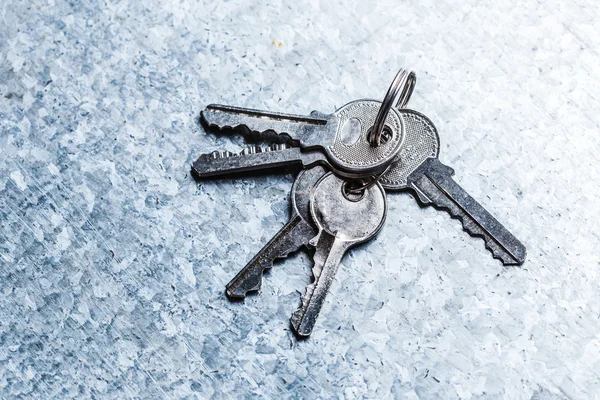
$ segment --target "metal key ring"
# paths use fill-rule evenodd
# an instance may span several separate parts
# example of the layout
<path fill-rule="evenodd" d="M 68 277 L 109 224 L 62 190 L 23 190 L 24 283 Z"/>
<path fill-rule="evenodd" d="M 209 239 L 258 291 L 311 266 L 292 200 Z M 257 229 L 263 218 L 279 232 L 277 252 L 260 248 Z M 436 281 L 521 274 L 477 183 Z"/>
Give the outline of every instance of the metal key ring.
<path fill-rule="evenodd" d="M 395 98 L 400 94 L 395 108 L 404 108 L 408 102 L 412 94 L 416 81 L 416 74 L 412 71 L 400 69 L 396 75 L 385 96 L 376 118 L 373 126 L 369 132 L 368 139 L 371 145 L 375 147 L 380 145 L 384 130 L 385 122 L 394 102 Z"/>
<path fill-rule="evenodd" d="M 365 183 L 357 188 L 353 188 L 349 187 L 350 181 L 346 181 L 343 188 L 347 193 L 354 194 L 356 195 L 361 194 L 366 190 L 370 188 L 376 184 L 381 178 L 384 175 L 394 166 L 396 165 L 396 162 L 392 162 L 386 167 L 384 171 L 375 176 L 372 176 L 370 182 Z"/>

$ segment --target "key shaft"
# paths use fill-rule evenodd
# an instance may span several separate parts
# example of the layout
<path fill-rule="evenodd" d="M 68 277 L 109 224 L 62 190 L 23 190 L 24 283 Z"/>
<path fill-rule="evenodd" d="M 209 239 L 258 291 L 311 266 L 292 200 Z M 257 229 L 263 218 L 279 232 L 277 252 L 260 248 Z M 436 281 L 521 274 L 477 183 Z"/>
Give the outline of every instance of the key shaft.
<path fill-rule="evenodd" d="M 307 169 L 319 164 L 324 165 L 329 164 L 322 152 L 316 151 L 303 151 L 296 147 L 287 147 L 284 145 L 274 145 L 273 148 L 264 149 L 259 147 L 251 147 L 237 154 L 226 152 L 215 152 L 202 155 L 193 163 L 192 168 L 195 175 L 199 178 L 203 178 L 219 176 L 226 176 L 241 173 L 274 170 L 282 168 Z"/>
<path fill-rule="evenodd" d="M 365 190 L 362 196 L 351 198 L 343 193 L 345 182 L 331 173 L 324 176 L 317 184 L 311 200 L 311 214 L 319 232 L 316 238 L 311 241 L 315 246 L 315 250 L 313 271 L 314 281 L 307 286 L 300 308 L 294 312 L 290 320 L 293 329 L 298 337 L 308 337 L 312 331 L 343 256 L 349 248 L 369 240 L 379 232 L 385 221 L 387 210 L 385 193 L 382 187 L 378 184 Z"/>
<path fill-rule="evenodd" d="M 262 134 L 275 134 L 287 137 L 287 142 L 301 149 L 288 151 L 283 160 L 277 160 L 272 156 L 249 156 L 250 160 L 264 160 L 266 166 L 260 169 L 274 168 L 295 163 L 306 167 L 312 165 L 318 151 L 324 155 L 319 159 L 328 165 L 330 169 L 343 176 L 350 178 L 364 178 L 383 172 L 400 151 L 404 135 L 404 127 L 402 119 L 396 110 L 391 110 L 386 120 L 389 135 L 387 141 L 376 147 L 371 146 L 367 138 L 369 130 L 382 103 L 372 100 L 356 100 L 345 105 L 331 114 L 325 114 L 314 111 L 308 116 L 270 112 L 220 105 L 210 105 L 201 113 L 201 118 L 205 125 L 223 130 L 222 132 L 234 132 Z M 222 168 L 226 174 L 244 170 L 236 168 L 237 161 L 227 160 L 214 162 L 214 168 Z M 219 175 L 218 169 L 203 171 L 199 166 L 196 170 L 198 177 Z M 258 169 L 256 163 L 249 161 L 251 168 Z M 306 161 L 305 152 L 311 153 Z M 351 131 L 350 136 L 346 135 L 347 131 Z"/>
<path fill-rule="evenodd" d="M 307 148 L 319 145 L 319 141 L 325 140 L 321 137 L 326 134 L 327 130 L 335 129 L 331 124 L 336 122 L 335 118 L 331 115 L 322 114 L 314 111 L 313 115 L 321 115 L 325 118 L 275 112 L 270 112 L 246 108 L 215 104 L 207 105 L 205 110 L 201 112 L 201 119 L 208 127 L 217 128 L 221 130 L 229 128 L 235 131 L 245 131 L 261 135 L 268 132 L 287 136 L 294 141 Z"/>
<path fill-rule="evenodd" d="M 310 197 L 317 181 L 327 172 L 325 168 L 318 166 L 298 173 L 290 194 L 291 208 L 291 216 L 289 221 L 253 258 L 226 286 L 226 293 L 230 299 L 243 299 L 248 292 L 260 289 L 264 270 L 271 268 L 276 259 L 285 257 L 291 253 L 297 251 L 303 246 L 307 246 L 310 240 L 316 236 L 318 232 L 311 218 L 309 207 Z"/>
<path fill-rule="evenodd" d="M 439 135 L 433 123 L 424 114 L 411 110 L 401 109 L 400 113 L 405 122 L 406 130 L 405 143 L 394 164 L 388 172 L 382 176 L 381 183 L 386 189 L 391 191 L 411 189 L 416 193 L 421 203 L 426 205 L 431 204 L 436 208 L 448 211 L 453 217 L 461 220 L 464 230 L 473 236 L 483 238 L 493 257 L 502 261 L 504 265 L 520 265 L 525 261 L 526 249 L 513 235 L 451 178 L 455 171 L 441 163 L 438 158 L 439 152 Z"/>
<path fill-rule="evenodd" d="M 226 286 L 226 293 L 229 298 L 234 299 L 241 299 L 245 298 L 248 292 L 259 290 L 262 284 L 262 279 L 264 271 L 272 267 L 275 259 L 287 257 L 289 254 L 298 250 L 310 240 L 317 233 L 315 228 L 298 215 L 294 215 L 290 220 L 253 258 Z"/>
<path fill-rule="evenodd" d="M 422 203 L 435 205 L 434 207 L 448 211 L 452 217 L 457 218 L 462 222 L 463 227 L 470 235 L 483 238 L 487 247 L 494 257 L 502 261 L 504 265 L 521 265 L 526 259 L 526 250 L 525 246 L 459 185 L 452 178 L 454 171 L 440 162 L 437 158 L 430 158 L 408 177 L 409 185 L 414 189 Z"/>
<path fill-rule="evenodd" d="M 295 333 L 301 337 L 306 337 L 310 335 L 315 325 L 316 321 L 343 257 L 348 248 L 352 246 L 350 243 L 337 240 L 335 236 L 323 231 L 315 246 L 316 250 L 313 259 L 314 263 L 313 270 L 314 284 L 307 286 L 303 301 L 302 307 L 293 313 L 290 321 Z"/>

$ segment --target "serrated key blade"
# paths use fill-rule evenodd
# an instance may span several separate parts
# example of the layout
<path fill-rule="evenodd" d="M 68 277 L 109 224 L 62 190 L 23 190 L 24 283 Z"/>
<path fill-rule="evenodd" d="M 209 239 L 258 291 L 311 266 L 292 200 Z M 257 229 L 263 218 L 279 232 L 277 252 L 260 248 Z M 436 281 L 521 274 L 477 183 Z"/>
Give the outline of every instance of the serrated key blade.
<path fill-rule="evenodd" d="M 298 250 L 317 234 L 316 229 L 298 215 L 295 215 L 231 281 L 226 285 L 226 293 L 229 298 L 236 299 L 244 299 L 249 291 L 256 291 L 260 289 L 264 270 L 271 268 L 275 259 L 287 257 L 289 254 Z"/>
<path fill-rule="evenodd" d="M 221 130 L 228 128 L 237 131 L 256 133 L 260 135 L 271 132 L 280 135 L 286 135 L 294 141 L 305 142 L 316 131 L 323 130 L 328 123 L 327 119 L 315 117 L 264 111 L 216 104 L 210 104 L 201 113 L 201 120 L 210 127 L 217 128 Z"/>
<path fill-rule="evenodd" d="M 464 230 L 473 236 L 483 238 L 487 249 L 491 251 L 493 257 L 502 261 L 504 265 L 521 265 L 526 259 L 526 247 L 461 187 L 452 178 L 453 170 L 443 164 L 436 158 L 431 158 L 427 160 L 408 177 L 408 183 L 417 193 L 420 200 L 426 204 L 432 204 L 437 208 L 447 210 L 452 217 L 461 220 Z"/>
<path fill-rule="evenodd" d="M 306 287 L 302 300 L 301 306 L 292 315 L 290 321 L 292 327 L 297 336 L 302 337 L 310 336 L 325 299 L 346 249 L 345 245 L 336 240 L 336 237 L 326 232 L 322 232 L 320 235 L 315 247 L 316 251 L 313 257 L 313 273 L 314 281 Z"/>
<path fill-rule="evenodd" d="M 318 164 L 327 165 L 327 161 L 323 153 L 316 151 L 303 151 L 296 147 L 289 148 L 284 145 L 276 145 L 279 147 L 271 148 L 268 152 L 264 149 L 258 150 L 255 148 L 244 150 L 238 154 L 213 152 L 208 154 L 201 155 L 192 165 L 192 169 L 195 175 L 199 178 L 203 178 L 221 176 L 226 176 L 238 173 L 271 170 L 290 167 L 299 168 L 308 168 Z"/>
<path fill-rule="evenodd" d="M 253 258 L 227 285 L 226 292 L 230 299 L 243 299 L 249 291 L 255 291 L 261 288 L 263 271 L 272 267 L 274 260 L 285 257 L 289 254 L 298 250 L 303 246 L 307 246 L 310 240 L 316 236 L 318 232 L 311 219 L 309 207 L 311 194 L 317 181 L 327 172 L 325 168 L 319 166 L 300 172 L 296 178 L 290 195 L 291 205 L 291 216 L 289 221 Z"/>

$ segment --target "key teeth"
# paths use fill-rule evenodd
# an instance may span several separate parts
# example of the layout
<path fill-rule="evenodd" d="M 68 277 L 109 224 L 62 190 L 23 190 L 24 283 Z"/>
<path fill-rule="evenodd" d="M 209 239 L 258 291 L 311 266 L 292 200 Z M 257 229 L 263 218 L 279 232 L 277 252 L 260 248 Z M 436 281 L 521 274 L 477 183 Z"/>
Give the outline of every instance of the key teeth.
<path fill-rule="evenodd" d="M 301 297 L 301 305 L 297 310 L 293 312 L 290 321 L 292 328 L 297 336 L 302 339 L 309 337 L 312 331 L 302 331 L 302 323 L 304 315 L 304 310 L 307 310 L 308 303 L 313 294 L 322 271 L 322 265 L 324 261 L 314 258 L 319 255 L 316 252 L 313 256 L 313 265 L 311 269 L 313 281 L 306 286 L 304 293 Z M 316 247 L 322 232 L 318 232 L 316 236 L 311 239 L 308 243 L 311 247 Z"/>
<path fill-rule="evenodd" d="M 436 209 L 445 211 L 450 215 L 452 219 L 459 220 L 461 223 L 463 230 L 473 237 L 480 238 L 484 241 L 485 247 L 491 253 L 493 258 L 499 260 L 506 266 L 516 266 L 521 265 L 524 263 L 526 256 L 526 249 L 521 245 L 523 253 L 513 256 L 491 240 L 477 224 L 463 213 L 457 213 L 449 207 L 436 204 L 431 202 L 427 204 L 433 205 Z"/>
<path fill-rule="evenodd" d="M 274 265 L 275 260 L 287 258 L 290 254 L 300 250 L 301 246 L 306 246 L 308 239 L 303 239 L 308 235 L 312 237 L 314 234 L 314 228 L 303 220 L 299 215 L 295 215 L 271 240 L 226 286 L 226 293 L 230 299 L 240 300 L 246 297 L 247 293 L 257 291 L 261 288 L 263 276 L 265 271 L 271 269 Z M 291 231 L 295 233 L 290 235 Z"/>
<path fill-rule="evenodd" d="M 507 231 L 501 224 L 454 182 L 451 176 L 455 171 L 451 168 L 446 166 L 437 159 L 429 159 L 418 172 L 414 172 L 408 178 L 409 186 L 416 192 L 419 202 L 423 205 L 431 205 L 437 209 L 446 211 L 454 219 L 460 220 L 464 231 L 474 237 L 483 238 L 486 248 L 491 252 L 493 258 L 500 260 L 505 266 L 514 265 L 521 265 L 525 261 L 526 249 L 520 241 Z M 488 232 L 477 218 L 491 219 L 496 232 Z M 470 202 L 476 209 L 469 211 L 465 207 L 464 201 Z M 502 236 L 494 238 L 495 233 Z M 471 216 L 471 212 L 476 213 Z"/>
<path fill-rule="evenodd" d="M 220 151 L 216 150 L 209 153 L 201 154 L 198 159 L 204 159 L 202 160 L 211 159 L 216 159 L 229 157 L 233 155 L 234 154 L 230 152 L 225 150 L 226 151 Z"/>
<path fill-rule="evenodd" d="M 250 146 L 243 149 L 237 153 L 231 152 L 226 150 L 222 151 L 216 150 L 209 153 L 201 154 L 198 159 L 205 160 L 234 157 L 242 156 L 259 153 L 266 152 L 278 151 L 287 149 L 292 147 L 288 145 L 283 143 L 281 144 L 273 144 L 267 147 L 255 146 Z"/>
<path fill-rule="evenodd" d="M 264 273 L 272 268 L 273 268 L 275 260 L 287 258 L 292 252 L 298 251 L 298 249 L 290 249 L 290 250 L 283 252 L 270 261 L 266 262 L 261 265 L 260 272 L 255 274 L 251 281 L 247 277 L 243 280 L 246 282 L 250 281 L 252 284 L 250 288 L 246 289 L 239 287 L 232 287 L 230 282 L 226 287 L 226 293 L 229 299 L 240 300 L 245 299 L 249 292 L 250 293 L 259 291 L 261 289 Z"/>
<path fill-rule="evenodd" d="M 245 124 L 224 124 L 217 122 L 212 122 L 213 118 L 210 118 L 210 115 L 222 112 L 222 111 L 211 109 L 207 109 L 214 105 L 209 105 L 208 108 L 201 112 L 200 117 L 201 122 L 203 123 L 208 130 L 212 130 L 218 132 L 222 132 L 230 130 L 235 132 L 239 132 L 245 136 L 255 137 L 261 139 L 278 138 L 276 139 L 285 142 L 294 141 L 288 132 L 278 132 L 272 129 L 258 130 L 253 130 Z"/>
<path fill-rule="evenodd" d="M 246 155 L 259 153 L 263 152 L 263 149 L 259 146 L 251 146 L 242 150 L 238 155 Z"/>
<path fill-rule="evenodd" d="M 253 277 L 252 282 L 253 284 L 250 288 L 246 289 L 242 287 L 232 287 L 229 283 L 226 287 L 226 294 L 229 299 L 236 300 L 241 300 L 245 299 L 248 293 L 255 292 L 259 291 L 261 289 L 264 272 L 272 267 L 272 264 L 263 268 L 257 276 Z M 250 280 L 246 279 L 246 283 Z"/>
<path fill-rule="evenodd" d="M 317 277 L 313 277 L 313 282 L 306 286 L 305 291 L 301 298 L 301 306 L 297 310 L 292 313 L 290 320 L 291 325 L 296 335 L 302 338 L 309 337 L 311 332 L 305 332 L 301 330 L 301 326 L 303 315 L 303 310 L 305 310 L 308 302 L 313 293 L 315 288 L 315 284 L 317 280 Z"/>
<path fill-rule="evenodd" d="M 460 219 L 464 231 L 466 231 L 470 236 L 483 239 L 486 249 L 491 252 L 493 258 L 499 260 L 506 266 L 518 266 L 524 263 L 526 256 L 526 250 L 524 246 L 520 246 L 522 251 L 521 254 L 512 255 L 503 249 L 484 234 L 480 227 L 470 219 L 467 218 L 463 215 L 458 215 L 456 216 L 451 214 L 453 219 Z"/>

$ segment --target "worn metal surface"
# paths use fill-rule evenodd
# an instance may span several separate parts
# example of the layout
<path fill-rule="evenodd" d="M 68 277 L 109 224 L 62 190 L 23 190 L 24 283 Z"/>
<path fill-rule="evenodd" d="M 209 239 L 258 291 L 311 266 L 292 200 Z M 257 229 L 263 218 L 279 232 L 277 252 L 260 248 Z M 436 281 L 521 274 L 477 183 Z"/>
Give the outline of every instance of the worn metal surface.
<path fill-rule="evenodd" d="M 493 257 L 498 259 L 505 265 L 520 265 L 526 260 L 526 248 L 519 240 L 459 185 L 453 179 L 454 170 L 443 164 L 436 158 L 429 158 L 422 166 L 409 176 L 409 184 L 415 191 L 419 199 L 423 204 L 432 205 L 436 208 L 447 211 L 454 218 L 460 220 L 464 230 L 474 237 L 479 237 L 483 239 L 486 247 L 491 253 Z"/>
<path fill-rule="evenodd" d="M 318 231 L 310 215 L 310 200 L 316 183 L 327 173 L 326 169 L 320 166 L 316 166 L 310 169 L 299 172 L 294 183 L 290 194 L 291 212 L 290 219 L 260 251 L 250 260 L 226 286 L 226 292 L 229 297 L 235 299 L 243 299 L 249 291 L 257 291 L 261 288 L 263 272 L 272 267 L 275 260 L 279 258 L 285 258 L 291 253 L 297 251 L 303 246 L 308 246 L 310 241 L 317 235 Z"/>
<path fill-rule="evenodd" d="M 595 398 L 600 390 L 600 258 L 599 165 L 600 5 L 592 0 L 519 2 L 423 0 L 401 2 L 332 1 L 212 2 L 170 1 L 68 2 L 59 0 L 18 2 L 0 1 L 0 397 L 176 398 L 313 397 L 576 399 Z M 310 340 L 295 341 L 288 319 L 310 277 L 310 260 L 301 252 L 271 271 L 260 294 L 232 304 L 224 294 L 224 285 L 288 219 L 291 174 L 198 182 L 190 176 L 190 163 L 209 149 L 240 150 L 244 141 L 205 134 L 198 122 L 199 111 L 212 102 L 303 114 L 315 109 L 330 112 L 350 99 L 381 97 L 398 67 L 415 69 L 419 79 L 409 106 L 430 117 L 441 133 L 441 160 L 456 169 L 455 179 L 528 246 L 528 259 L 522 267 L 508 269 L 490 257 L 480 241 L 465 234 L 459 222 L 431 208 L 420 208 L 408 193 L 388 194 L 388 220 L 376 239 L 347 253 Z"/>
<path fill-rule="evenodd" d="M 286 135 L 302 148 L 313 152 L 318 151 L 323 153 L 322 162 L 339 174 L 353 178 L 361 178 L 382 172 L 396 156 L 400 152 L 404 137 L 403 121 L 395 109 L 391 109 L 385 120 L 390 131 L 389 140 L 377 147 L 371 145 L 367 136 L 369 130 L 373 125 L 381 107 L 381 102 L 363 99 L 349 102 L 331 114 L 325 114 L 314 111 L 308 116 L 278 113 L 221 105 L 209 105 L 202 113 L 202 120 L 206 126 L 215 128 L 231 134 L 245 131 L 260 137 L 260 134 L 273 132 L 277 135 Z M 235 154 L 217 158 L 204 154 L 192 165 L 198 177 L 215 175 L 216 170 L 220 173 L 264 169 L 273 169 L 290 164 L 301 165 L 307 168 L 314 162 L 314 156 L 309 153 L 308 157 L 294 149 L 284 149 L 266 154 L 256 154 L 252 157 L 239 157 Z"/>
<path fill-rule="evenodd" d="M 316 185 L 310 203 L 312 220 L 318 228 L 318 235 L 312 239 L 310 243 L 315 249 L 312 268 L 313 281 L 306 287 L 300 307 L 293 313 L 290 321 L 295 333 L 301 337 L 308 337 L 312 332 L 329 290 L 333 282 L 342 258 L 349 249 L 374 238 L 383 226 L 387 215 L 387 204 L 385 192 L 381 185 L 377 184 L 365 190 L 362 194 L 349 196 L 345 192 L 346 181 L 336 176 L 332 173 L 327 173 Z"/>
<path fill-rule="evenodd" d="M 520 265 L 525 261 L 526 249 L 524 245 L 481 205 L 453 180 L 454 170 L 438 161 L 439 145 L 439 134 L 431 120 L 421 113 L 410 110 L 402 110 L 401 114 L 405 122 L 408 139 L 396 162 L 388 172 L 382 176 L 381 183 L 386 189 L 394 191 L 410 188 L 422 204 L 429 205 L 448 211 L 452 217 L 460 220 L 466 232 L 475 237 L 480 237 L 484 240 L 486 247 L 492 254 L 494 258 L 501 260 L 504 265 Z"/>

